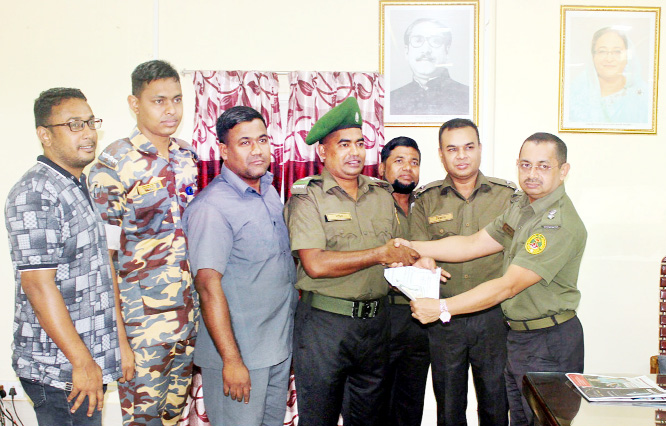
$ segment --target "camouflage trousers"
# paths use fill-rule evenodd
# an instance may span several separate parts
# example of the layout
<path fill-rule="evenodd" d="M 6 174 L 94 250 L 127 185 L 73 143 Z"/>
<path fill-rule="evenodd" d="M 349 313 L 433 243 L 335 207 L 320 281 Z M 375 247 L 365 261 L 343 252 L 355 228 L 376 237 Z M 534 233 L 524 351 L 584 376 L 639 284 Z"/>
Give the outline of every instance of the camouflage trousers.
<path fill-rule="evenodd" d="M 186 404 L 186 399 L 190 389 L 192 378 L 194 338 L 172 343 L 168 343 L 142 348 L 133 348 L 135 359 L 135 376 L 133 380 L 125 383 L 118 383 L 119 394 L 124 426 L 151 426 L 176 425 Z"/>

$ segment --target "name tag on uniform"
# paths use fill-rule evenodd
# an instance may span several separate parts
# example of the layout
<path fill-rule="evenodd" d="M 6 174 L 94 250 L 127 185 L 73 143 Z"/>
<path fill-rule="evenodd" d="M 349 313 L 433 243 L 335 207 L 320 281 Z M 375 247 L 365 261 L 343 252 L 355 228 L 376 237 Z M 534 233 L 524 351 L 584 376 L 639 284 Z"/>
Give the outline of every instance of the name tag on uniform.
<path fill-rule="evenodd" d="M 515 232 L 513 228 L 511 227 L 506 223 L 504 223 L 503 227 L 502 225 L 502 230 L 511 237 L 513 237 Z"/>
<path fill-rule="evenodd" d="M 164 188 L 164 186 L 161 181 L 158 181 L 143 185 L 137 187 L 137 192 L 139 195 L 143 195 L 152 192 L 154 192 L 160 189 Z"/>
<path fill-rule="evenodd" d="M 441 222 L 453 220 L 453 214 L 451 213 L 446 213 L 448 214 L 444 214 L 428 217 L 428 223 L 431 224 L 439 223 Z"/>
<path fill-rule="evenodd" d="M 343 212 L 341 213 L 334 213 L 326 214 L 325 217 L 326 222 L 343 221 L 345 221 L 352 220 L 352 216 L 351 213 L 347 212 Z"/>

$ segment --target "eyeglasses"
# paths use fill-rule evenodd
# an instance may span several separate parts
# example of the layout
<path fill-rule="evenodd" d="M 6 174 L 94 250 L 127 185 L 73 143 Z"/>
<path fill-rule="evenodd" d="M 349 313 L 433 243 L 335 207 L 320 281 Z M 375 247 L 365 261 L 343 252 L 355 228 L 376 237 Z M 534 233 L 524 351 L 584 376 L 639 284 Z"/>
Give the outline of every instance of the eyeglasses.
<path fill-rule="evenodd" d="M 607 50 L 602 49 L 594 52 L 595 56 L 606 57 L 610 57 L 613 59 L 617 59 L 621 57 L 626 51 L 621 49 Z"/>
<path fill-rule="evenodd" d="M 45 128 L 63 126 L 68 126 L 72 132 L 79 132 L 84 130 L 86 123 L 91 130 L 96 130 L 100 128 L 103 120 L 98 118 L 93 118 L 88 120 L 75 120 L 64 123 L 48 125 L 44 125 Z"/>
<path fill-rule="evenodd" d="M 428 44 L 433 48 L 438 48 L 442 47 L 445 43 L 445 38 L 440 35 L 435 35 L 426 37 L 419 35 L 414 35 L 409 38 L 409 42 L 410 46 L 414 48 L 418 48 L 422 47 L 427 40 Z"/>
<path fill-rule="evenodd" d="M 555 167 L 556 166 L 551 166 L 546 164 L 542 164 L 534 165 L 528 162 L 520 162 L 518 165 L 520 171 L 527 173 L 532 172 L 530 171 L 534 168 L 537 172 L 541 173 L 545 173 L 549 171 Z"/>

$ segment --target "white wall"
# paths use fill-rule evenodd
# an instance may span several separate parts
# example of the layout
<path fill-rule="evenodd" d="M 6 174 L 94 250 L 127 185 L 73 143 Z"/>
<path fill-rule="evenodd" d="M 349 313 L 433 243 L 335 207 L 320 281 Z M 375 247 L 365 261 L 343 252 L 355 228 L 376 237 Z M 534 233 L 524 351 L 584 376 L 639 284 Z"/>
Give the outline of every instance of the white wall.
<path fill-rule="evenodd" d="M 54 86 L 73 86 L 83 89 L 96 115 L 104 119 L 99 148 L 128 133 L 134 122 L 125 100 L 130 90 L 129 74 L 138 63 L 151 59 L 156 45 L 159 56 L 172 62 L 177 69 L 220 69 L 373 71 L 379 69 L 379 5 L 377 0 L 340 0 L 333 2 L 298 0 L 258 0 L 247 2 L 226 0 L 158 1 L 158 28 L 153 28 L 155 3 L 149 0 L 22 2 L 2 0 L 3 24 L 0 28 L 0 74 L 0 117 L 6 148 L 0 158 L 0 199 L 4 200 L 9 189 L 41 152 L 33 127 L 32 103 L 40 91 Z M 666 254 L 666 200 L 664 196 L 666 140 L 663 135 L 666 114 L 660 111 L 657 120 L 662 135 L 559 134 L 568 145 L 572 169 L 566 187 L 588 229 L 589 236 L 579 281 L 583 296 L 580 313 L 586 332 L 587 371 L 645 373 L 649 356 L 657 352 L 659 260 Z M 481 124 L 485 158 L 482 167 L 487 173 L 515 180 L 515 159 L 522 140 L 536 131 L 557 133 L 559 64 L 560 4 L 624 6 L 627 0 L 582 1 L 482 0 Z M 7 244 L 0 242 L 0 274 L 4 283 L 0 306 L 0 379 L 13 380 L 10 350 L 14 284 Z M 437 128 L 389 128 L 384 132 L 387 140 L 400 134 L 415 137 L 425 154 L 422 171 L 422 183 L 444 176 L 436 155 Z M 193 95 L 189 76 L 183 76 L 186 113 L 178 135 L 189 140 L 193 119 Z M 661 6 L 661 0 L 642 0 L 641 6 Z M 658 103 L 665 105 L 663 89 Z M 7 238 L 2 226 L 0 240 Z"/>

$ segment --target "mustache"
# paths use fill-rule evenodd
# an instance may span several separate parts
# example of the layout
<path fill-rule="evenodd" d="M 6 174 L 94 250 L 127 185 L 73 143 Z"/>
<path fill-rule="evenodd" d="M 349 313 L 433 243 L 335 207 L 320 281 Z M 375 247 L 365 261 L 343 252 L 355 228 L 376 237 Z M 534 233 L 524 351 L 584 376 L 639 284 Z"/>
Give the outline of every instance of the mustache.
<path fill-rule="evenodd" d="M 428 53 L 421 54 L 423 55 L 418 56 L 416 60 L 419 61 L 426 60 L 432 62 L 436 61 L 435 60 L 435 59 L 432 55 Z"/>

